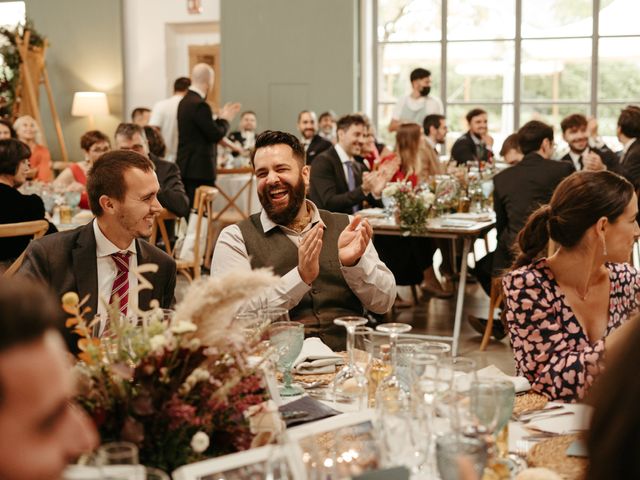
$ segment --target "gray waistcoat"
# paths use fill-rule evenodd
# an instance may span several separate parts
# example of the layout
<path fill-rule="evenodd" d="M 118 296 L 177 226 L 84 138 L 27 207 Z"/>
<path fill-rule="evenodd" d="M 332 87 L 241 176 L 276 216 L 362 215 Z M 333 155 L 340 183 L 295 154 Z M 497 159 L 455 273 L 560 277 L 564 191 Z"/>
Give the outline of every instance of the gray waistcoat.
<path fill-rule="evenodd" d="M 337 244 L 339 235 L 348 224 L 348 215 L 319 210 L 320 215 L 326 227 L 323 237 L 323 244 L 320 256 L 320 271 L 310 290 L 290 312 L 290 319 L 303 322 L 307 335 L 319 335 L 331 348 L 344 348 L 345 331 L 343 327 L 334 327 L 333 322 L 334 318 L 344 315 L 363 315 L 363 305 L 346 283 L 341 272 Z M 247 252 L 249 254 L 252 268 L 272 267 L 275 274 L 282 276 L 298 265 L 298 248 L 279 228 L 275 228 L 265 234 L 260 221 L 260 214 L 255 214 L 238 224 L 244 239 Z"/>

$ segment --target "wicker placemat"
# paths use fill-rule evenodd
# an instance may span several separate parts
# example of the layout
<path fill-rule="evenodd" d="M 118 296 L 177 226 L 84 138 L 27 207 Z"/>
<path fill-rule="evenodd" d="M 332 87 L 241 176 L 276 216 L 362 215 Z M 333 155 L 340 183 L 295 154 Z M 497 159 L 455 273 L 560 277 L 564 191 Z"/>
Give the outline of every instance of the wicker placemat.
<path fill-rule="evenodd" d="M 549 400 L 544 396 L 534 392 L 530 392 L 523 395 L 517 395 L 515 401 L 513 411 L 514 415 L 519 415 L 524 412 L 529 411 L 539 410 L 544 408 Z"/>
<path fill-rule="evenodd" d="M 561 435 L 541 442 L 532 447 L 527 456 L 527 461 L 530 467 L 544 467 L 556 472 L 564 478 L 568 480 L 575 479 L 583 479 L 588 463 L 587 459 L 567 456 L 566 451 L 570 444 L 579 437 L 576 435 Z"/>

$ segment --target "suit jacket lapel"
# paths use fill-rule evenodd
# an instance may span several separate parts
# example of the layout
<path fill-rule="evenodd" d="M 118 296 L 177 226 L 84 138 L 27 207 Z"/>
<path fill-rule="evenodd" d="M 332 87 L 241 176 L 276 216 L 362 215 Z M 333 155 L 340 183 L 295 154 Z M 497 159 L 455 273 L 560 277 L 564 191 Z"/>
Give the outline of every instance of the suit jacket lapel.
<path fill-rule="evenodd" d="M 98 287 L 97 268 L 96 243 L 93 228 L 93 222 L 90 222 L 83 230 L 80 234 L 72 251 L 73 270 L 76 281 L 76 286 L 80 299 L 84 298 L 87 294 L 90 296 L 87 304 L 92 310 L 93 314 L 97 313 L 98 299 Z"/>

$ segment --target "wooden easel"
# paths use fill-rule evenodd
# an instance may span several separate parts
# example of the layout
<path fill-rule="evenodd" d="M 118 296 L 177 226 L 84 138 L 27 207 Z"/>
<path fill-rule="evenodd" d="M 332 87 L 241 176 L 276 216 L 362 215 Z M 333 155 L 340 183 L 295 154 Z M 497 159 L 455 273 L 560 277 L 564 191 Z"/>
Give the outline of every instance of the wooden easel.
<path fill-rule="evenodd" d="M 46 91 L 53 121 L 64 165 L 69 161 L 60 121 L 55 106 L 48 75 L 45 64 L 45 54 L 49 43 L 45 40 L 44 47 L 29 47 L 31 32 L 27 29 L 22 38 L 16 36 L 16 46 L 22 60 L 18 85 L 16 91 L 16 100 L 13 111 L 14 117 L 31 114 L 43 132 L 41 112 L 39 107 L 38 88 L 42 82 Z M 42 134 L 42 142 L 47 146 L 46 138 Z"/>

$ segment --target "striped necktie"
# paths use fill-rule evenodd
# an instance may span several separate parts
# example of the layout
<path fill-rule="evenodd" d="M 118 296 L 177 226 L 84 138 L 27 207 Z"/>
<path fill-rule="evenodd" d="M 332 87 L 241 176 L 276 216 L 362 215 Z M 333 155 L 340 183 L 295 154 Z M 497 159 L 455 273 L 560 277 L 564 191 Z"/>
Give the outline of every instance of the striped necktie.
<path fill-rule="evenodd" d="M 129 281 L 128 277 L 129 271 L 129 258 L 132 253 L 128 252 L 120 252 L 112 254 L 111 255 L 117 269 L 116 277 L 113 284 L 110 302 L 111 305 L 117 300 L 119 300 L 119 308 L 121 313 L 126 316 L 128 305 Z"/>
<path fill-rule="evenodd" d="M 347 173 L 347 182 L 349 191 L 352 191 L 356 189 L 356 183 L 354 171 L 354 166 L 352 161 L 345 162 Z M 356 204 L 352 208 L 353 214 L 360 210 L 360 206 Z"/>

